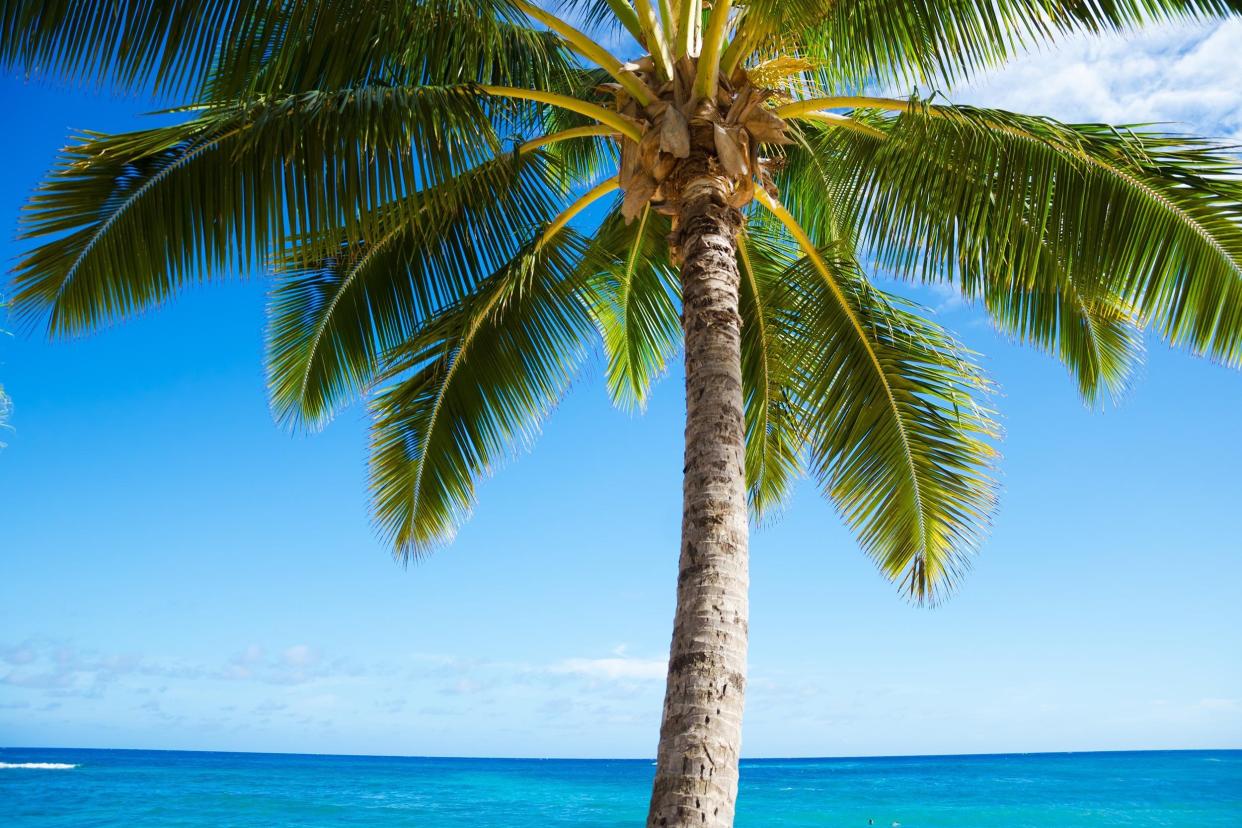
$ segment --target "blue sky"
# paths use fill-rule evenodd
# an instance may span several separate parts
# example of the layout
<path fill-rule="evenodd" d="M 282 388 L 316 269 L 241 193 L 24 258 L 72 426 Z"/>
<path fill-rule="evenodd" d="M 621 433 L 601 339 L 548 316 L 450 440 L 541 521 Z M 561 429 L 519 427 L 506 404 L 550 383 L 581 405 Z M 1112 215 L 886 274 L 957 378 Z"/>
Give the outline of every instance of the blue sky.
<path fill-rule="evenodd" d="M 681 379 L 674 370 L 643 417 L 609 407 L 596 363 L 552 417 L 535 449 L 482 486 L 478 510 L 452 547 L 407 570 L 394 563 L 369 524 L 365 494 L 365 430 L 361 411 L 352 408 L 320 435 L 292 435 L 275 426 L 266 406 L 262 369 L 263 279 L 192 291 L 161 311 L 86 339 L 50 344 L 30 335 L 0 338 L 0 379 L 16 403 L 0 460 L 0 744 L 508 756 L 649 756 L 654 751 L 671 617 L 680 509 Z M 1089 412 L 1056 362 L 1003 341 L 972 309 L 937 291 L 918 295 L 980 352 L 1003 393 L 1003 499 L 993 532 L 958 596 L 934 611 L 911 608 L 878 576 L 810 484 L 803 485 L 783 521 L 753 533 L 751 678 L 744 746 L 750 756 L 835 755 L 1242 746 L 1242 510 L 1238 509 L 1242 375 L 1149 342 L 1148 365 L 1123 405 Z M 1232 24 L 1068 47 L 1022 60 L 954 98 L 1083 119 L 1176 120 L 1203 134 L 1242 136 L 1242 97 L 1227 78 L 1242 44 L 1242 26 Z M 72 128 L 129 129 L 152 102 L 4 79 L 0 89 L 11 122 L 0 138 L 7 169 L 0 185 L 5 260 L 21 249 L 11 241 L 19 207 Z"/>

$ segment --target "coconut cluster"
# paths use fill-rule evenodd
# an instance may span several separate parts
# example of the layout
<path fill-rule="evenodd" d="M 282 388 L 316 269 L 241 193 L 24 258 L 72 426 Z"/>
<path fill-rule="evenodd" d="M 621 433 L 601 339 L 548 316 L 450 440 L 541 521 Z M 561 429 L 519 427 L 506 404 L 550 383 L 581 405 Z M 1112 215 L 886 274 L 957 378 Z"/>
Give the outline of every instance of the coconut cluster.
<path fill-rule="evenodd" d="M 774 91 L 754 85 L 744 72 L 736 72 L 732 80 L 720 77 L 714 98 L 696 97 L 693 93 L 695 66 L 690 58 L 679 61 L 673 78 L 656 89 L 651 84 L 655 73 L 650 57 L 624 66 L 655 90 L 656 99 L 644 106 L 618 84 L 605 85 L 615 96 L 618 111 L 638 124 L 643 131 L 642 140 L 621 142 L 619 183 L 624 195 L 621 210 L 627 221 L 637 217 L 648 203 L 660 211 L 675 216 L 681 185 L 690 177 L 703 174 L 723 177 L 731 183 L 730 205 L 739 208 L 753 200 L 756 185 L 776 196 L 768 162 L 760 153 L 761 145 L 791 143 L 786 134 L 787 123 L 764 104 L 778 94 Z"/>

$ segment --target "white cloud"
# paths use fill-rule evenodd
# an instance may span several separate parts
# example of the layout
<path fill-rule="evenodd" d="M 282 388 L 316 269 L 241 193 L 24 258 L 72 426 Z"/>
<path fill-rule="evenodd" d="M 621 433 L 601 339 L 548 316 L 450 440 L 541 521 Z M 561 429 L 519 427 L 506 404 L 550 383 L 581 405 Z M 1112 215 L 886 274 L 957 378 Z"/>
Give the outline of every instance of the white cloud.
<path fill-rule="evenodd" d="M 1240 706 L 1238 699 L 1228 698 L 1203 698 L 1198 703 L 1198 707 L 1203 710 L 1211 711 L 1232 712 L 1238 710 Z"/>
<path fill-rule="evenodd" d="M 262 647 L 251 645 L 222 664 L 194 663 L 176 659 L 157 659 L 134 654 L 103 654 L 45 640 L 30 640 L 17 645 L 0 647 L 0 659 L 12 666 L 0 670 L 0 685 L 53 692 L 60 695 L 99 696 L 107 686 L 121 679 L 134 677 L 200 680 L 249 681 L 280 685 L 298 685 L 324 679 L 355 677 L 362 673 L 362 667 L 345 658 L 324 659 L 318 650 L 304 643 L 284 649 L 279 657 L 268 657 Z"/>
<path fill-rule="evenodd" d="M 318 653 L 311 647 L 304 644 L 289 647 L 284 653 L 284 660 L 287 665 L 294 667 L 307 667 L 316 663 L 319 659 Z"/>
<path fill-rule="evenodd" d="M 648 680 L 664 678 L 667 670 L 667 661 L 662 659 L 644 659 L 619 657 L 593 659 L 581 658 L 566 659 L 552 666 L 549 671 L 556 674 L 564 674 L 580 676 L 593 679 L 622 680 Z"/>
<path fill-rule="evenodd" d="M 1054 48 L 1022 57 L 973 84 L 956 89 L 948 96 L 955 102 L 993 106 L 1033 114 L 1044 114 L 1068 121 L 1098 121 L 1115 124 L 1160 122 L 1171 123 L 1171 129 L 1242 141 L 1242 85 L 1239 81 L 1239 57 L 1242 53 L 1242 21 L 1233 19 L 1212 25 L 1165 26 L 1123 35 L 1072 38 Z"/>
<path fill-rule="evenodd" d="M 245 649 L 236 659 L 239 663 L 246 664 L 255 664 L 261 662 L 264 657 L 264 652 L 263 648 L 256 644 L 252 644 Z"/>

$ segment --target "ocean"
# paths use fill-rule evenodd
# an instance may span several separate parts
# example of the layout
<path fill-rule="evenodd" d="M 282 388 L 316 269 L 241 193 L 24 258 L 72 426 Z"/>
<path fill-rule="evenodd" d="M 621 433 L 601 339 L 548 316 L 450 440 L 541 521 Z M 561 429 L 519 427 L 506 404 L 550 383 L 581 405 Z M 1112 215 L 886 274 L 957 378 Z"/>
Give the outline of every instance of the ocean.
<path fill-rule="evenodd" d="M 494 826 L 498 828 L 642 826 L 653 768 L 651 761 L 453 759 L 117 750 L 0 749 L 0 826 L 24 826 L 379 826 Z M 1201 828 L 1242 826 L 1242 751 L 1180 751 L 743 761 L 737 828 L 900 825 L 904 828 L 1175 826 Z"/>

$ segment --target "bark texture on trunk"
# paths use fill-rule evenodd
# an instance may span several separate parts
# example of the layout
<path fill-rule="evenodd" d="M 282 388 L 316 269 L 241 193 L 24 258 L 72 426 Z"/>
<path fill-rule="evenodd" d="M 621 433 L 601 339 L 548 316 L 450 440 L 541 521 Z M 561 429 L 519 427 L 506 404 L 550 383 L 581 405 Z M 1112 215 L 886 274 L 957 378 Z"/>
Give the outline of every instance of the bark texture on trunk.
<path fill-rule="evenodd" d="M 741 214 L 727 203 L 728 181 L 710 174 L 691 179 L 682 189 L 675 244 L 682 258 L 683 322 L 685 336 L 686 412 L 682 535 L 676 609 L 655 779 L 647 824 L 651 828 L 727 828 L 732 825 L 737 791 L 748 633 L 748 516 L 745 489 L 743 400 L 741 380 L 739 278 L 735 253 Z"/>

